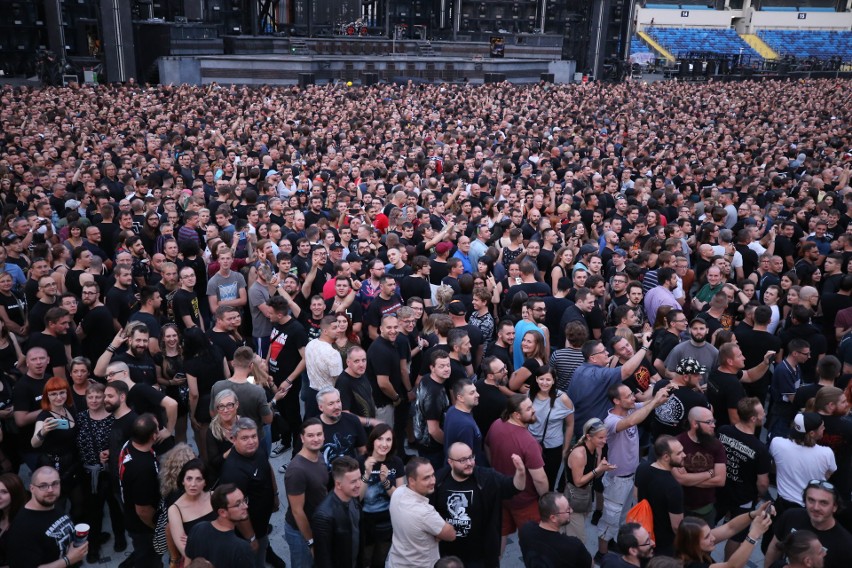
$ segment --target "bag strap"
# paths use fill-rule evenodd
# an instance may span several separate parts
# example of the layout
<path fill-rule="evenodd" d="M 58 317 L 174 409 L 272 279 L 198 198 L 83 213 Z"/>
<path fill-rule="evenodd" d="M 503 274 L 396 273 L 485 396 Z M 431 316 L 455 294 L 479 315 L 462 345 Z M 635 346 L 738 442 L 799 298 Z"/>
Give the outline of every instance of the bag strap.
<path fill-rule="evenodd" d="M 543 447 L 549 423 L 549 418 L 555 404 L 551 404 L 549 409 L 545 420 L 543 432 L 542 433 L 540 442 Z M 557 395 L 558 397 L 558 392 Z"/>

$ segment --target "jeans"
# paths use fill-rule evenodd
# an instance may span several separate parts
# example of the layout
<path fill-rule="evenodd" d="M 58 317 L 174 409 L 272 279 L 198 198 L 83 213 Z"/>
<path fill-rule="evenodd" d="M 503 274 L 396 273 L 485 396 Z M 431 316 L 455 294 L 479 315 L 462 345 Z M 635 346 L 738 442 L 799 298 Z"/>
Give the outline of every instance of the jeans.
<path fill-rule="evenodd" d="M 291 568 L 311 568 L 313 565 L 313 557 L 309 548 L 304 538 L 299 530 L 290 526 L 289 523 L 285 523 L 285 539 L 290 551 L 290 564 Z"/>
<path fill-rule="evenodd" d="M 272 428 L 271 424 L 263 424 L 261 428 L 262 432 L 262 437 L 260 441 L 263 445 L 266 450 L 267 456 L 271 456 L 272 442 Z"/>
<path fill-rule="evenodd" d="M 155 552 L 153 544 L 153 532 L 149 533 L 143 533 L 129 532 L 133 548 L 133 564 L 134 568 L 162 568 L 162 557 Z"/>

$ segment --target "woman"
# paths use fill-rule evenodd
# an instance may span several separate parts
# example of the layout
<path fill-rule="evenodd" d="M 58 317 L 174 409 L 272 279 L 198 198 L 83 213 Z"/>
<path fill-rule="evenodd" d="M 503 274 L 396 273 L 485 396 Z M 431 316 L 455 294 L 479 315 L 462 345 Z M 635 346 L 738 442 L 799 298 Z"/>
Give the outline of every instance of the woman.
<path fill-rule="evenodd" d="M 179 477 L 185 465 L 198 457 L 189 445 L 181 443 L 175 446 L 162 457 L 159 470 L 160 492 L 161 500 L 160 505 L 157 509 L 158 513 L 169 508 L 181 495 L 182 488 L 179 484 Z M 178 561 L 181 556 L 172 540 L 168 524 L 166 524 L 165 534 L 169 552 L 170 566 L 179 566 Z M 157 524 L 157 517 L 153 521 Z"/>
<path fill-rule="evenodd" d="M 16 336 L 12 333 L 10 333 L 5 321 L 0 317 L 0 372 L 9 373 L 19 364 L 24 362 L 25 358 Z"/>
<path fill-rule="evenodd" d="M 90 384 L 90 369 L 91 363 L 86 357 L 76 357 L 69 363 L 69 374 L 71 378 L 71 386 L 73 402 L 75 410 L 79 413 L 87 408 L 88 385 Z"/>
<path fill-rule="evenodd" d="M 83 246 L 83 242 L 84 242 L 82 225 L 78 222 L 73 222 L 68 225 L 68 237 L 64 242 L 65 247 L 72 253 L 77 248 Z"/>
<path fill-rule="evenodd" d="M 353 322 L 346 313 L 342 312 L 336 314 L 338 330 L 338 334 L 336 340 L 332 343 L 332 347 L 340 353 L 344 368 L 346 365 L 346 354 L 350 348 L 360 344 L 359 338 L 353 331 Z"/>
<path fill-rule="evenodd" d="M 566 461 L 566 475 L 568 479 L 566 485 L 565 493 L 573 510 L 569 523 L 564 533 L 578 538 L 585 543 L 585 527 L 587 518 L 592 509 L 593 495 L 593 485 L 596 479 L 603 476 L 607 472 L 612 470 L 616 467 L 608 463 L 606 458 L 603 454 L 603 449 L 607 441 L 606 427 L 599 418 L 591 418 L 583 425 L 583 434 L 576 444 L 568 453 Z"/>
<path fill-rule="evenodd" d="M 0 274 L 0 320 L 5 328 L 12 333 L 22 337 L 26 335 L 27 331 L 26 321 L 27 313 L 25 297 L 13 291 L 14 282 L 11 273 L 4 272 Z"/>
<path fill-rule="evenodd" d="M 791 532 L 783 542 L 775 542 L 782 556 L 787 558 L 787 568 L 812 568 L 816 566 L 822 566 L 827 552 L 827 548 L 823 546 L 817 535 L 808 530 L 800 530 Z"/>
<path fill-rule="evenodd" d="M 168 527 L 171 539 L 180 556 L 171 559 L 170 565 L 184 566 L 193 560 L 186 558 L 186 548 L 187 536 L 192 528 L 199 523 L 214 520 L 217 516 L 211 504 L 206 475 L 206 469 L 201 460 L 196 458 L 189 461 L 185 464 L 178 475 L 178 483 L 183 493 L 168 509 Z"/>
<path fill-rule="evenodd" d="M 543 448 L 544 466 L 551 490 L 555 487 L 556 479 L 563 455 L 566 451 L 565 444 L 570 443 L 570 439 L 566 438 L 565 432 L 573 432 L 574 424 L 574 405 L 567 394 L 556 388 L 553 369 L 548 365 L 544 365 L 539 368 L 530 392 L 537 419 L 535 424 L 530 425 L 529 431 Z"/>
<path fill-rule="evenodd" d="M 157 381 L 161 389 L 165 389 L 165 394 L 170 397 L 178 403 L 178 417 L 175 430 L 175 442 L 186 442 L 187 418 L 189 411 L 189 388 L 183 362 L 183 352 L 180 335 L 177 327 L 173 322 L 162 326 L 160 342 L 160 352 L 155 355 L 154 359 L 157 366 Z"/>
<path fill-rule="evenodd" d="M 238 418 L 239 402 L 235 392 L 230 389 L 224 389 L 215 396 L 214 405 L 216 413 L 209 425 L 205 443 L 205 458 L 209 473 L 208 478 L 213 486 L 218 479 L 224 461 L 228 456 L 233 446 L 231 439 L 231 429 Z"/>
<path fill-rule="evenodd" d="M 705 520 L 695 517 L 687 517 L 682 520 L 675 536 L 676 557 L 682 561 L 684 568 L 744 568 L 757 542 L 771 526 L 772 521 L 767 509 L 769 502 L 765 502 L 759 509 L 739 515 L 723 525 L 711 529 Z M 748 532 L 745 539 L 727 561 L 715 563 L 710 555 L 717 543 L 726 540 L 743 531 L 748 526 Z"/>
<path fill-rule="evenodd" d="M 116 497 L 117 493 L 112 486 L 111 478 L 104 466 L 103 453 L 109 449 L 110 437 L 114 421 L 113 415 L 105 409 L 105 386 L 99 383 L 92 382 L 87 384 L 86 393 L 86 409 L 78 414 L 78 433 L 76 442 L 81 459 L 84 475 L 81 483 L 85 517 L 85 522 L 90 525 L 90 534 L 97 536 L 102 534 L 104 503 L 108 504 L 113 532 L 116 537 L 116 550 L 126 547 L 125 531 L 122 508 Z M 91 538 L 87 558 L 88 563 L 97 563 L 100 557 L 99 553 L 100 547 L 103 543 L 103 539 Z"/>
<path fill-rule="evenodd" d="M 403 464 L 396 451 L 392 428 L 384 423 L 378 423 L 373 427 L 367 442 L 365 455 L 358 458 L 362 469 L 362 481 L 361 492 L 363 519 L 361 534 L 362 538 L 364 565 L 373 568 L 383 568 L 391 545 L 392 533 L 389 509 L 390 498 L 394 491 L 403 484 Z"/>
<path fill-rule="evenodd" d="M 7 558 L 7 551 L 10 543 L 8 541 L 8 531 L 16 515 L 26 503 L 27 499 L 27 493 L 21 480 L 15 473 L 4 473 L 0 475 L 0 567 L 6 568 L 9 564 Z"/>
<path fill-rule="evenodd" d="M 196 440 L 203 440 L 210 422 L 210 393 L 214 384 L 227 378 L 226 371 L 228 364 L 220 349 L 209 341 L 205 334 L 197 327 L 191 327 L 184 332 L 184 368 L 189 389 L 189 412 L 190 420 Z M 199 451 L 206 451 L 205 444 L 199 444 Z"/>
<path fill-rule="evenodd" d="M 562 277 L 571 277 L 571 270 L 574 259 L 574 252 L 569 246 L 563 246 L 556 253 L 550 274 L 551 287 L 554 295 L 556 295 L 558 290 L 558 282 Z"/>
<path fill-rule="evenodd" d="M 509 231 L 508 238 L 508 244 L 500 249 L 500 254 L 497 261 L 501 262 L 508 270 L 509 265 L 519 256 L 524 252 L 523 241 L 523 233 L 520 228 L 513 228 Z"/>
<path fill-rule="evenodd" d="M 74 411 L 73 395 L 70 387 L 65 379 L 54 377 L 47 380 L 44 387 L 41 403 L 41 410 L 37 416 L 31 443 L 32 447 L 38 454 L 37 466 L 53 466 L 59 473 L 62 484 L 61 491 L 61 499 L 70 499 L 72 506 L 72 518 L 78 518 L 80 501 L 82 496 L 78 482 L 80 464 L 76 449 L 76 441 L 78 432 L 76 415 Z"/>
<path fill-rule="evenodd" d="M 155 249 L 159 233 L 160 218 L 158 212 L 152 211 L 145 216 L 144 222 L 139 235 L 144 248 L 148 255 L 151 256 L 157 251 Z"/>
<path fill-rule="evenodd" d="M 781 288 L 776 285 L 770 285 L 764 292 L 762 298 L 764 304 L 770 307 L 772 311 L 770 322 L 767 327 L 767 331 L 771 334 L 775 334 L 781 319 L 781 313 L 779 305 L 781 293 Z"/>
<path fill-rule="evenodd" d="M 532 385 L 537 374 L 540 368 L 546 364 L 547 360 L 547 352 L 543 336 L 539 331 L 529 330 L 524 335 L 521 341 L 521 350 L 523 358 L 523 362 L 522 366 L 514 371 L 511 376 L 509 382 L 509 388 L 516 392 L 526 393 Z"/>

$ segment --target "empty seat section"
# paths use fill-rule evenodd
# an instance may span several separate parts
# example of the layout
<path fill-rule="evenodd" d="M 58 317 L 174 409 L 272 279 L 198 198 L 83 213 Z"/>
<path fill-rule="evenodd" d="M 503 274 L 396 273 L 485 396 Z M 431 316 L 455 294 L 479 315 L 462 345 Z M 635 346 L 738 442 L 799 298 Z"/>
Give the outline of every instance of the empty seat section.
<path fill-rule="evenodd" d="M 790 55 L 800 58 L 806 58 L 829 59 L 839 55 L 845 63 L 852 61 L 852 31 L 824 31 L 802 30 L 760 30 L 757 35 L 774 50 L 781 55 Z"/>
<path fill-rule="evenodd" d="M 654 51 L 637 36 L 633 35 L 631 39 L 631 44 L 630 53 L 633 54 L 647 53 L 651 53 Z"/>
<path fill-rule="evenodd" d="M 753 57 L 761 57 L 750 46 L 741 39 L 733 29 L 664 28 L 655 26 L 646 28 L 646 32 L 676 57 L 691 51 L 703 51 L 724 54 L 737 55 L 741 53 Z"/>

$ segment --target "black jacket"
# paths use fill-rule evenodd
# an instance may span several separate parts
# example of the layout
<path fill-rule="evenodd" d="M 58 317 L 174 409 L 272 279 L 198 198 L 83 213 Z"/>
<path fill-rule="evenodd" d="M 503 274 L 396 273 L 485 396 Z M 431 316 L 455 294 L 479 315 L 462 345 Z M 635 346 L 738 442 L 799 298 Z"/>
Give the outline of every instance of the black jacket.
<path fill-rule="evenodd" d="M 475 466 L 472 475 L 483 498 L 483 519 L 472 519 L 472 522 L 484 522 L 483 532 L 484 538 L 483 554 L 485 555 L 483 559 L 485 568 L 499 567 L 500 563 L 499 558 L 501 534 L 502 500 L 510 498 L 520 492 L 514 485 L 513 477 L 507 476 L 487 467 Z M 436 486 L 431 498 L 432 505 L 436 506 L 435 498 L 442 486 L 451 477 L 451 469 L 448 464 L 436 473 Z"/>
<path fill-rule="evenodd" d="M 314 539 L 314 568 L 354 568 L 359 565 L 358 560 L 359 553 L 353 557 L 353 539 L 352 520 L 348 509 L 351 503 L 359 509 L 360 517 L 360 506 L 356 498 L 349 503 L 343 502 L 332 490 L 317 507 L 310 521 Z"/>

